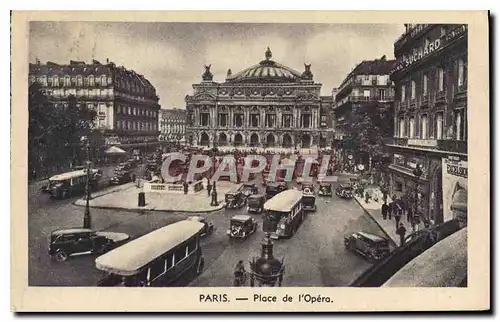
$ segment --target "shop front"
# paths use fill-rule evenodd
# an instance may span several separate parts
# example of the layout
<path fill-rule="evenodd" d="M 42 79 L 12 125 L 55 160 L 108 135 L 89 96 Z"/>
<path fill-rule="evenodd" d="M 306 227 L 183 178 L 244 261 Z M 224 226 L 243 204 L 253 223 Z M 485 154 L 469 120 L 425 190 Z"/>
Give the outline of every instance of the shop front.
<path fill-rule="evenodd" d="M 450 156 L 444 156 L 440 153 L 429 153 L 425 155 L 421 151 L 416 150 L 411 152 L 405 151 L 398 151 L 392 154 L 392 163 L 389 167 L 389 192 L 391 197 L 395 196 L 404 200 L 423 217 L 429 220 L 429 224 L 439 224 L 458 217 L 466 215 L 467 195 L 467 164 L 466 157 Z M 416 168 L 421 169 L 421 173 L 417 173 Z"/>

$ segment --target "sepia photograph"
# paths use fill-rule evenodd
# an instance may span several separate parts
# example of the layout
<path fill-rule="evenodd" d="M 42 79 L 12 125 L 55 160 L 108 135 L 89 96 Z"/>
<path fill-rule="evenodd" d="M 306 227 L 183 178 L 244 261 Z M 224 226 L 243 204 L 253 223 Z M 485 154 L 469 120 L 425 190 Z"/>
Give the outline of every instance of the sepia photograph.
<path fill-rule="evenodd" d="M 145 296 L 186 298 L 162 304 L 160 311 L 175 311 L 179 302 L 193 310 L 275 310 L 381 310 L 378 299 L 369 307 L 351 300 L 360 296 L 374 298 L 374 289 L 400 298 L 407 291 L 429 295 L 427 304 L 386 302 L 386 310 L 452 308 L 489 309 L 489 250 L 477 251 L 478 244 L 489 244 L 489 175 L 488 67 L 476 62 L 487 62 L 487 13 L 472 12 L 446 16 L 387 13 L 373 16 L 352 13 L 354 19 L 312 19 L 306 23 L 284 17 L 272 23 L 272 13 L 243 15 L 240 23 L 221 13 L 219 22 L 184 12 L 183 16 L 124 13 L 123 19 L 102 19 L 76 12 L 14 14 L 13 37 L 20 40 L 18 70 L 12 76 L 19 104 L 13 118 L 13 138 L 13 169 L 21 182 L 13 190 L 23 207 L 12 210 L 20 220 L 12 223 L 24 238 L 21 245 L 14 240 L 12 247 L 26 270 L 22 284 L 12 285 L 13 293 L 59 291 L 56 302 L 13 304 L 15 310 L 46 305 L 47 310 L 61 310 L 55 303 L 76 292 L 94 291 L 94 305 L 112 293 L 114 302 L 129 291 L 138 299 Z M 472 290 L 483 294 L 468 302 L 463 294 Z M 431 303 L 442 294 L 453 304 Z M 480 113 L 469 114 L 469 104 Z M 477 44 L 474 58 L 471 43 Z"/>

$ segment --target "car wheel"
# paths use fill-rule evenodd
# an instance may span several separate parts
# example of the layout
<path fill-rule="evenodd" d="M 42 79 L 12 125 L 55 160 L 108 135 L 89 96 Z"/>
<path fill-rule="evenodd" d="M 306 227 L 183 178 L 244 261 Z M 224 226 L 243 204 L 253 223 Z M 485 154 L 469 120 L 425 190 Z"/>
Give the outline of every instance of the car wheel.
<path fill-rule="evenodd" d="M 54 256 L 54 257 L 58 262 L 62 262 L 67 260 L 69 256 L 68 255 L 67 253 L 61 250 L 58 250 Z"/>
<path fill-rule="evenodd" d="M 103 254 L 104 254 L 108 252 L 112 249 L 112 246 L 109 244 L 105 244 L 107 245 L 103 245 L 99 250 L 98 253 Z"/>
<path fill-rule="evenodd" d="M 345 248 L 348 250 L 352 250 L 352 246 L 350 242 L 348 241 L 344 241 Z"/>

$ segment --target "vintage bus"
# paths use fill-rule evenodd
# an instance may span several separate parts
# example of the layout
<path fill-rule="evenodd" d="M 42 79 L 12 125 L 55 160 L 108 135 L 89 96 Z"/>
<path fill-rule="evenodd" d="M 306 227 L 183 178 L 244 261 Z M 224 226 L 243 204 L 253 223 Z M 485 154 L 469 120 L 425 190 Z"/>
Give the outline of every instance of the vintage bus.
<path fill-rule="evenodd" d="M 183 220 L 164 227 L 138 238 L 99 257 L 95 261 L 97 268 L 107 273 L 107 276 L 98 282 L 98 286 L 117 286 L 140 287 L 170 286 L 184 278 L 195 277 L 203 272 L 204 262 L 200 245 L 200 237 L 204 229 L 204 224 L 199 222 Z"/>
<path fill-rule="evenodd" d="M 305 214 L 302 205 L 302 192 L 295 189 L 290 189 L 279 193 L 273 197 L 264 204 L 264 209 L 265 213 L 264 220 L 264 232 L 271 232 L 271 238 L 276 239 L 283 237 L 289 237 L 293 236 L 301 223 L 304 219 Z"/>
<path fill-rule="evenodd" d="M 87 170 L 84 169 L 64 173 L 50 177 L 47 185 L 43 187 L 43 191 L 50 194 L 51 198 L 64 199 L 84 192 L 87 179 Z M 91 176 L 89 184 L 91 189 L 95 189 L 102 174 L 100 170 L 96 169 L 91 169 Z"/>

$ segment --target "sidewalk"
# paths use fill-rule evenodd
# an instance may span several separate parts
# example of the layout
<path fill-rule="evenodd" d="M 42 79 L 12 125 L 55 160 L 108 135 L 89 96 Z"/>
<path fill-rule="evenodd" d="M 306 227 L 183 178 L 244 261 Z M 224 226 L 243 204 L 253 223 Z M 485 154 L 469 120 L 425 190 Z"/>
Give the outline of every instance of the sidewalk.
<path fill-rule="evenodd" d="M 396 223 L 394 217 L 390 220 L 389 219 L 383 220 L 381 212 L 381 207 L 383 203 L 382 197 L 382 193 L 378 187 L 367 187 L 364 192 L 368 192 L 373 198 L 366 204 L 364 198 L 357 196 L 354 197 L 358 203 L 374 220 L 379 226 L 392 240 L 396 246 L 399 246 L 399 237 L 396 233 Z M 406 216 L 401 219 L 408 231 L 410 228 L 406 221 Z M 387 199 L 387 203 L 390 203 L 392 201 L 388 195 Z M 374 200 L 375 195 L 379 199 L 375 202 Z"/>
<path fill-rule="evenodd" d="M 171 193 L 149 192 L 145 193 L 146 201 L 146 207 L 138 207 L 138 193 L 142 191 L 142 188 L 137 188 L 134 183 L 130 183 L 98 192 L 92 195 L 93 198 L 89 202 L 90 207 L 109 209 L 144 210 L 172 212 L 210 212 L 222 209 L 224 206 L 225 193 L 231 189 L 235 184 L 228 182 L 217 182 L 218 202 L 218 206 L 210 206 L 211 197 L 208 197 L 206 190 L 203 190 L 198 193 L 185 195 L 183 194 Z M 78 199 L 74 204 L 80 206 L 85 206 L 85 199 Z"/>

